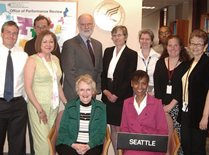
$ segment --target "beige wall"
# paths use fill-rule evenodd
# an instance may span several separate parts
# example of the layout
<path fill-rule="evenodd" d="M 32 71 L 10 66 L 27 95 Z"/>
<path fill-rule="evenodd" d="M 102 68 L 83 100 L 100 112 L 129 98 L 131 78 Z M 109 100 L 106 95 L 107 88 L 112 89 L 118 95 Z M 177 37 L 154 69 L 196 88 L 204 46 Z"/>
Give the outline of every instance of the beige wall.
<path fill-rule="evenodd" d="M 142 29 L 149 29 L 153 31 L 155 37 L 154 38 L 154 46 L 159 44 L 158 33 L 159 27 L 160 15 L 160 11 L 158 11 L 150 15 L 143 18 L 142 19 Z"/>

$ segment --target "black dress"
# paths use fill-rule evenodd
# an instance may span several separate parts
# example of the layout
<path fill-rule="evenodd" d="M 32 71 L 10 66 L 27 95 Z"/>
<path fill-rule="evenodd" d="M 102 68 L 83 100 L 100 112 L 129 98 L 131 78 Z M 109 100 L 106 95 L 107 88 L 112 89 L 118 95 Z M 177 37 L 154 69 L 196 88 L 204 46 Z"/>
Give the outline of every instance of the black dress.
<path fill-rule="evenodd" d="M 122 53 L 116 65 L 113 75 L 113 80 L 108 79 L 107 76 L 109 65 L 111 61 L 113 55 L 114 47 L 107 48 L 104 53 L 103 62 L 103 71 L 101 76 L 102 82 L 102 91 L 106 89 L 107 90 L 108 90 L 113 94 L 115 94 L 118 98 L 115 103 L 111 103 L 107 98 L 105 94 L 102 94 L 102 100 L 106 105 L 107 119 L 107 123 L 112 125 L 119 126 L 120 126 L 122 113 L 123 105 L 124 100 L 134 95 L 133 94 L 133 93 L 131 85 L 131 75 L 135 70 L 136 72 L 137 60 L 137 53 L 126 46 L 122 52 Z"/>
<path fill-rule="evenodd" d="M 173 109 L 168 112 L 171 117 L 172 117 L 174 124 L 174 128 L 177 132 L 180 138 L 180 129 L 181 125 L 177 122 L 178 112 L 179 114 L 179 108 L 183 107 L 182 106 L 182 84 L 181 79 L 184 74 L 186 70 L 186 63 L 184 62 L 177 66 L 174 71 L 171 79 L 172 91 L 171 95 L 166 93 L 167 86 L 169 83 L 168 70 L 166 66 L 165 61 L 164 59 L 161 59 L 157 61 L 155 70 L 154 75 L 154 85 L 155 97 L 162 100 L 163 105 L 167 105 L 174 99 L 178 101 L 178 105 L 177 103 L 173 108 Z M 182 152 L 180 148 L 179 155 L 180 154 L 182 154 L 181 151 Z M 170 75 L 171 73 L 173 71 L 170 71 Z"/>

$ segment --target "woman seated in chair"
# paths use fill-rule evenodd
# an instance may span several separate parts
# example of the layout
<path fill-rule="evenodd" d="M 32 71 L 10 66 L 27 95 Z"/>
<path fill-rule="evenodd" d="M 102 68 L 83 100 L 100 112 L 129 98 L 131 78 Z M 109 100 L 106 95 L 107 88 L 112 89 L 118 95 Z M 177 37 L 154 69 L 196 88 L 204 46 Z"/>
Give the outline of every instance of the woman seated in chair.
<path fill-rule="evenodd" d="M 151 96 L 147 93 L 147 89 L 149 81 L 149 77 L 146 72 L 142 71 L 143 70 L 138 70 L 133 73 L 131 77 L 131 85 L 136 96 L 126 99 L 124 102 L 121 125 L 121 132 L 136 133 L 145 134 L 166 135 L 168 135 L 168 128 L 166 119 L 165 115 L 161 101 Z M 141 151 L 129 150 L 125 150 L 124 155 L 149 155 L 166 154 L 164 153 L 155 152 Z"/>
<path fill-rule="evenodd" d="M 106 105 L 98 100 L 92 98 L 92 96 L 96 90 L 96 84 L 90 75 L 83 75 L 78 77 L 78 79 L 76 82 L 76 90 L 79 98 L 72 100 L 66 104 L 64 112 L 61 120 L 60 127 L 58 132 L 59 136 L 56 143 L 56 151 L 61 155 L 101 155 L 103 146 L 103 142 L 106 135 Z"/>

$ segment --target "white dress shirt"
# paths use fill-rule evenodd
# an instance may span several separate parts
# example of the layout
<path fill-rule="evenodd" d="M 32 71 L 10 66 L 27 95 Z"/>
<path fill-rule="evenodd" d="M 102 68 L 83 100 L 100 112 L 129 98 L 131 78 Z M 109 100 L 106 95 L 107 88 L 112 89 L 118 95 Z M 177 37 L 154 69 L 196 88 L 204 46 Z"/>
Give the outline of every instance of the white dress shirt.
<path fill-rule="evenodd" d="M 24 67 L 28 57 L 27 53 L 25 53 L 21 47 L 14 46 L 11 50 L 10 48 L 13 64 L 14 78 L 14 97 L 24 96 L 25 98 L 24 85 Z M 8 54 L 9 49 L 5 47 L 5 46 L 1 44 L 0 47 L 0 67 L 1 65 L 0 74 L 0 97 L 3 98 L 4 98 L 4 92 L 6 68 Z"/>
<path fill-rule="evenodd" d="M 121 49 L 117 55 L 117 47 L 114 48 L 113 55 L 109 65 L 107 76 L 107 78 L 113 78 L 113 73 L 114 75 L 115 68 L 120 57 L 123 51 L 126 46 L 125 44 Z"/>
<path fill-rule="evenodd" d="M 140 49 L 141 50 L 137 52 L 138 54 L 138 59 L 137 70 L 142 70 L 146 72 L 146 68 L 147 68 L 147 72 L 149 76 L 149 86 L 154 86 L 154 82 L 153 75 L 155 68 L 156 63 L 160 56 L 161 55 L 156 52 L 151 48 L 150 51 L 148 58 L 145 61 L 143 54 L 142 55 L 142 50 Z"/>
<path fill-rule="evenodd" d="M 147 92 L 146 95 L 143 100 L 140 104 L 140 107 L 136 101 L 136 96 L 135 94 L 134 101 L 134 106 L 136 110 L 138 115 L 140 115 L 140 114 L 146 106 L 147 100 Z"/>

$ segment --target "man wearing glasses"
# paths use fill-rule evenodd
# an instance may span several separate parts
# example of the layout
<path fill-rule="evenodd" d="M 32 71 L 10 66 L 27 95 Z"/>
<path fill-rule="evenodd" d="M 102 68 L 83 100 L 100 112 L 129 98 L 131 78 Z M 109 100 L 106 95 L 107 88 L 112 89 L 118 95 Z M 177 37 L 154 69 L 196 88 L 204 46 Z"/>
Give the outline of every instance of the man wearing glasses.
<path fill-rule="evenodd" d="M 25 48 L 24 49 L 27 54 L 28 52 L 29 57 L 30 56 L 37 53 L 35 49 L 35 42 L 37 38 L 37 37 L 42 31 L 49 30 L 50 28 L 50 23 L 48 19 L 46 17 L 42 16 L 37 16 L 39 17 L 36 17 L 34 21 L 34 25 L 33 28 L 36 34 L 34 38 L 30 40 L 25 44 Z M 58 44 L 57 48 L 52 54 L 56 55 L 60 60 L 61 55 L 60 52 L 60 50 L 59 45 Z"/>
<path fill-rule="evenodd" d="M 162 28 L 161 26 L 158 33 L 158 37 L 160 41 L 160 44 L 156 46 L 153 47 L 153 48 L 157 53 L 162 54 L 163 51 L 166 46 L 166 40 L 168 36 L 172 34 L 171 29 L 170 28 L 166 26 L 162 26 Z"/>
<path fill-rule="evenodd" d="M 101 87 L 101 83 L 102 61 L 102 44 L 98 41 L 92 38 L 91 37 L 91 33 L 92 35 L 95 25 L 95 23 L 93 17 L 89 14 L 83 14 L 79 16 L 77 23 L 79 34 L 73 38 L 68 40 L 64 42 L 61 55 L 61 64 L 64 74 L 64 92 L 65 96 L 67 99 L 69 101 L 78 97 L 78 96 L 75 89 L 75 84 L 78 76 L 87 74 L 91 75 L 93 79 L 96 83 L 96 87 L 99 92 Z M 95 91 L 94 98 L 97 93 Z"/>

